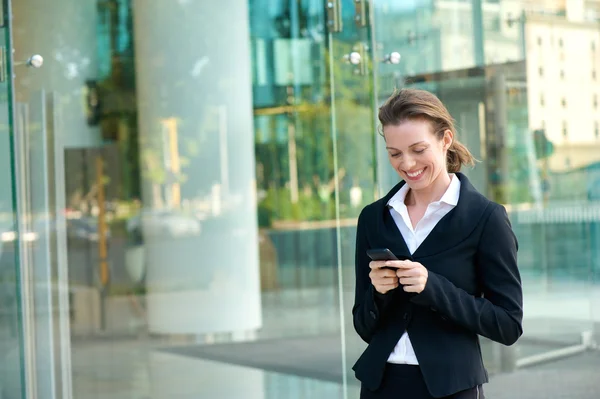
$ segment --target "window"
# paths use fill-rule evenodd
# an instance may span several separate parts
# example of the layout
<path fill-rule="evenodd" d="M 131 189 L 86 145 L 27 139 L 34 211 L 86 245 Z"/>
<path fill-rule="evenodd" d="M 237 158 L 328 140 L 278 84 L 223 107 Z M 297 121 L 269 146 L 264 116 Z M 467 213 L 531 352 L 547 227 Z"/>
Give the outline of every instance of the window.
<path fill-rule="evenodd" d="M 543 38 L 539 37 L 538 36 L 537 41 L 538 46 L 541 46 L 542 44 L 542 39 Z"/>
<path fill-rule="evenodd" d="M 596 109 L 597 109 L 598 105 L 598 98 L 597 94 L 594 94 L 593 99 L 593 108 Z"/>
<path fill-rule="evenodd" d="M 543 67 L 540 67 L 539 70 L 539 76 L 542 77 L 543 77 L 543 71 L 544 73 Z"/>
<path fill-rule="evenodd" d="M 540 104 L 542 107 L 545 106 L 544 96 L 542 93 L 540 96 Z"/>
<path fill-rule="evenodd" d="M 559 47 L 562 48 L 563 48 L 563 39 L 561 38 L 559 38 Z"/>
<path fill-rule="evenodd" d="M 600 138 L 600 129 L 598 121 L 597 120 L 594 124 L 594 134 L 596 139 Z"/>
<path fill-rule="evenodd" d="M 596 80 L 596 70 L 592 70 L 592 79 L 595 80 Z"/>
<path fill-rule="evenodd" d="M 560 72 L 560 76 L 561 80 L 564 80 L 564 70 L 561 69 Z"/>
<path fill-rule="evenodd" d="M 567 121 L 563 121 L 562 128 L 562 133 L 564 138 L 566 139 L 568 135 Z"/>
<path fill-rule="evenodd" d="M 566 108 L 567 104 L 566 99 L 563 97 L 561 100 L 561 104 L 563 108 Z"/>

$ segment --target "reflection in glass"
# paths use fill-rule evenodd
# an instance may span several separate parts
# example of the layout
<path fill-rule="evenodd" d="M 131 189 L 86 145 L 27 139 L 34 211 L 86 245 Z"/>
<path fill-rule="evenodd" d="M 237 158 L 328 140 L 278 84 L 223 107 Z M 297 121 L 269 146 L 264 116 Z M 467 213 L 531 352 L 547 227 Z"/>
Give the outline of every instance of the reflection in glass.
<path fill-rule="evenodd" d="M 26 233 L 19 237 L 19 232 L 16 225 L 16 212 L 13 195 L 15 184 L 11 162 L 13 147 L 11 132 L 11 119 L 9 118 L 8 87 L 6 82 L 0 84 L 0 138 L 0 149 L 2 149 L 2 165 L 0 177 L 0 183 L 3 188 L 0 198 L 0 396 L 9 399 L 19 399 L 24 398 L 24 387 L 22 383 L 23 356 L 22 321 L 20 310 L 21 305 L 19 263 L 19 246 L 34 244 L 36 236 L 33 232 Z M 3 36 L 6 29 L 1 29 Z"/>
<path fill-rule="evenodd" d="M 340 383 L 341 356 L 337 262 L 338 244 L 336 196 L 344 206 L 338 209 L 346 221 L 344 231 L 352 229 L 352 220 L 372 192 L 372 165 L 359 157 L 369 142 L 369 103 L 353 106 L 352 84 L 343 90 L 348 108 L 342 116 L 340 145 L 344 166 L 336 167 L 332 159 L 331 100 L 324 10 L 320 2 L 234 1 L 214 7 L 184 0 L 169 5 L 123 0 L 87 1 L 79 7 L 67 7 L 75 28 L 94 19 L 99 25 L 79 36 L 51 23 L 56 20 L 37 0 L 27 0 L 27 7 L 38 7 L 39 13 L 27 14 L 23 5 L 15 13 L 30 25 L 44 26 L 46 40 L 29 37 L 24 25 L 19 31 L 20 53 L 30 47 L 61 58 L 45 73 L 19 80 L 20 94 L 25 100 L 30 92 L 46 90 L 57 97 L 58 130 L 65 146 L 58 149 L 65 158 L 65 208 L 70 310 L 69 317 L 74 379 L 74 397 L 85 396 L 114 369 L 117 373 L 110 387 L 96 393 L 129 396 L 157 385 L 168 396 L 182 384 L 165 384 L 152 378 L 188 358 L 201 365 L 208 360 L 281 371 L 276 359 L 288 361 L 287 368 L 302 376 L 313 376 L 315 368 L 322 379 Z M 339 393 L 336 386 L 301 380 L 296 389 Z M 246 387 L 258 395 L 268 395 L 274 388 L 262 389 L 260 375 Z M 101 360 L 114 347 L 124 352 L 119 361 Z M 318 363 L 322 346 L 333 349 L 325 364 Z M 308 354 L 303 364 L 288 356 L 295 351 Z"/>
<path fill-rule="evenodd" d="M 53 99 L 48 115 L 60 144 L 55 155 L 64 159 L 65 188 L 52 179 L 52 189 L 63 193 L 68 255 L 68 336 L 72 349 L 74 398 L 98 394 L 120 397 L 256 393 L 260 397 L 299 396 L 329 397 L 356 394 L 351 368 L 363 347 L 347 320 L 352 302 L 355 222 L 361 209 L 398 180 L 379 151 L 382 144 L 374 126 L 376 105 L 398 87 L 421 87 L 437 93 L 455 117 L 461 138 L 481 162 L 467 173 L 478 189 L 506 206 L 520 241 L 520 265 L 526 289 L 526 336 L 510 351 L 484 344 L 486 362 L 496 381 L 550 356 L 550 369 L 564 369 L 555 349 L 572 349 L 600 330 L 599 261 L 600 143 L 598 139 L 594 44 L 600 39 L 591 2 L 585 2 L 583 14 L 569 2 L 489 1 L 379 1 L 372 4 L 372 26 L 356 27 L 353 1 L 343 0 L 343 32 L 329 34 L 322 1 L 228 0 L 213 5 L 197 1 L 86 0 L 77 2 L 26 0 L 14 2 L 14 43 L 16 60 L 40 53 L 48 60 L 40 70 L 18 69 L 15 80 L 17 101 L 27 108 L 41 98 Z M 9 190 L 5 190 L 2 262 L 7 306 L 0 327 L 5 337 L 0 385 L 9 396 L 5 379 L 22 370 L 15 360 L 19 328 L 14 286 L 17 269 L 10 249 L 15 236 Z M 249 379 L 238 384 L 218 384 L 226 373 L 244 373 Z M 41 118 L 29 113 L 28 125 L 38 138 Z M 344 63 L 344 57 L 354 51 L 361 55 L 360 66 Z M 380 62 L 393 51 L 400 54 L 399 64 Z M 36 187 L 38 205 L 46 201 L 42 185 Z M 6 162 L 4 187 L 9 187 L 9 157 Z M 41 283 L 51 288 L 55 274 Z M 269 370 L 265 375 L 250 367 Z M 192 368 L 194 384 L 188 384 Z"/>
<path fill-rule="evenodd" d="M 590 43 L 592 51 L 598 38 L 597 9 L 588 2 L 512 2 L 509 10 L 508 1 L 457 2 L 418 2 L 401 10 L 386 3 L 376 4 L 374 10 L 377 51 L 383 54 L 399 49 L 403 59 L 399 66 L 377 65 L 378 102 L 383 101 L 395 87 L 411 86 L 428 89 L 439 95 L 455 117 L 461 137 L 482 161 L 473 171 L 476 183 L 490 198 L 505 204 L 520 242 L 519 260 L 525 287 L 525 334 L 516 348 L 507 350 L 484 345 L 486 363 L 490 372 L 514 371 L 524 367 L 540 367 L 541 362 L 548 362 L 547 369 L 562 370 L 567 367 L 564 353 L 579 353 L 591 349 L 589 336 L 598 337 L 598 249 L 600 245 L 597 233 L 600 206 L 595 191 L 600 150 L 595 118 L 597 84 L 595 80 L 594 55 L 580 63 L 569 63 L 580 43 Z M 399 31 L 391 21 L 411 15 L 415 25 L 419 15 L 431 15 L 431 19 L 412 29 L 422 57 L 411 56 L 410 47 L 404 47 L 406 33 Z M 472 68 L 477 58 L 478 42 L 483 37 L 485 68 Z M 504 393 L 506 388 L 495 390 L 494 380 L 504 381 L 502 376 L 496 376 L 490 385 L 491 393 Z M 443 60 L 435 65 L 418 65 L 437 59 Z M 481 31 L 476 32 L 479 17 L 483 19 Z M 429 47 L 439 36 L 439 48 Z M 437 27 L 441 33 L 438 37 L 430 34 Z M 558 77 L 560 84 L 548 78 Z M 382 175 L 393 175 L 391 170 Z"/>

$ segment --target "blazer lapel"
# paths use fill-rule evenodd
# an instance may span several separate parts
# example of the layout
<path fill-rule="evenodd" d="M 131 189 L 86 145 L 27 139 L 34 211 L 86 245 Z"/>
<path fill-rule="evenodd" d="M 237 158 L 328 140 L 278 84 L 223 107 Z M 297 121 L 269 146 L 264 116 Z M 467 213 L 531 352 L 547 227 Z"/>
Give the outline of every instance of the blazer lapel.
<path fill-rule="evenodd" d="M 478 224 L 483 213 L 490 202 L 474 188 L 465 175 L 461 173 L 456 173 L 461 183 L 460 195 L 457 206 L 443 217 L 424 241 L 417 249 L 413 255 L 416 258 L 422 258 L 434 255 L 447 250 L 455 246 L 469 236 Z"/>

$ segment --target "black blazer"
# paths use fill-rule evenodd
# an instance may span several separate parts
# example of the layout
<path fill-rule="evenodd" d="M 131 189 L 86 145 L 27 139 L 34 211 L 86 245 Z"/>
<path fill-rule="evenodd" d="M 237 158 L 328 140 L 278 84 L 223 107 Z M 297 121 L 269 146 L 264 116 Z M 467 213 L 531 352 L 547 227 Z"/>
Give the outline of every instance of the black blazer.
<path fill-rule="evenodd" d="M 435 397 L 443 397 L 488 382 L 488 376 L 483 364 L 478 334 L 505 345 L 513 345 L 522 334 L 522 288 L 517 262 L 518 244 L 504 208 L 480 195 L 463 174 L 457 173 L 461 186 L 458 204 L 437 225 L 417 250 L 411 255 L 389 211 L 387 203 L 405 182 L 400 183 L 383 198 L 365 207 L 358 218 L 356 253 L 356 285 L 353 321 L 356 331 L 369 345 L 353 367 L 356 376 L 367 389 L 374 391 L 380 386 L 387 359 L 403 333 L 407 330 L 429 392 Z M 423 264 L 428 270 L 428 280 L 421 294 L 408 294 L 400 287 L 385 294 L 378 293 L 369 280 L 369 259 L 365 251 L 370 248 L 388 248 L 400 259 L 409 259 Z"/>

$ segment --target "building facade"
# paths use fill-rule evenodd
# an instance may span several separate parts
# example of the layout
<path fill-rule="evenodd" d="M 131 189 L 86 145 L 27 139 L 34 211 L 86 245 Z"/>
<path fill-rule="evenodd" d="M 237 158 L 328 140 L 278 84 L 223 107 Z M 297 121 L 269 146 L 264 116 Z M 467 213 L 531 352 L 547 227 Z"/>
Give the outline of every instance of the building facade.
<path fill-rule="evenodd" d="M 459 0 L 298 0 L 225 0 L 218 2 L 195 0 L 2 0 L 0 58 L 1 178 L 0 217 L 0 399 L 70 398 L 358 398 L 359 387 L 351 368 L 365 346 L 352 328 L 351 311 L 354 294 L 354 248 L 356 219 L 362 208 L 388 191 L 399 179 L 389 165 L 377 122 L 377 107 L 398 87 L 421 87 L 437 94 L 457 121 L 459 137 L 480 162 L 464 172 L 482 193 L 506 207 L 520 243 L 519 262 L 525 293 L 524 336 L 510 348 L 482 339 L 483 355 L 492 381 L 485 387 L 491 398 L 562 397 L 575 391 L 600 396 L 597 377 L 600 330 L 600 83 L 600 1 Z"/>

